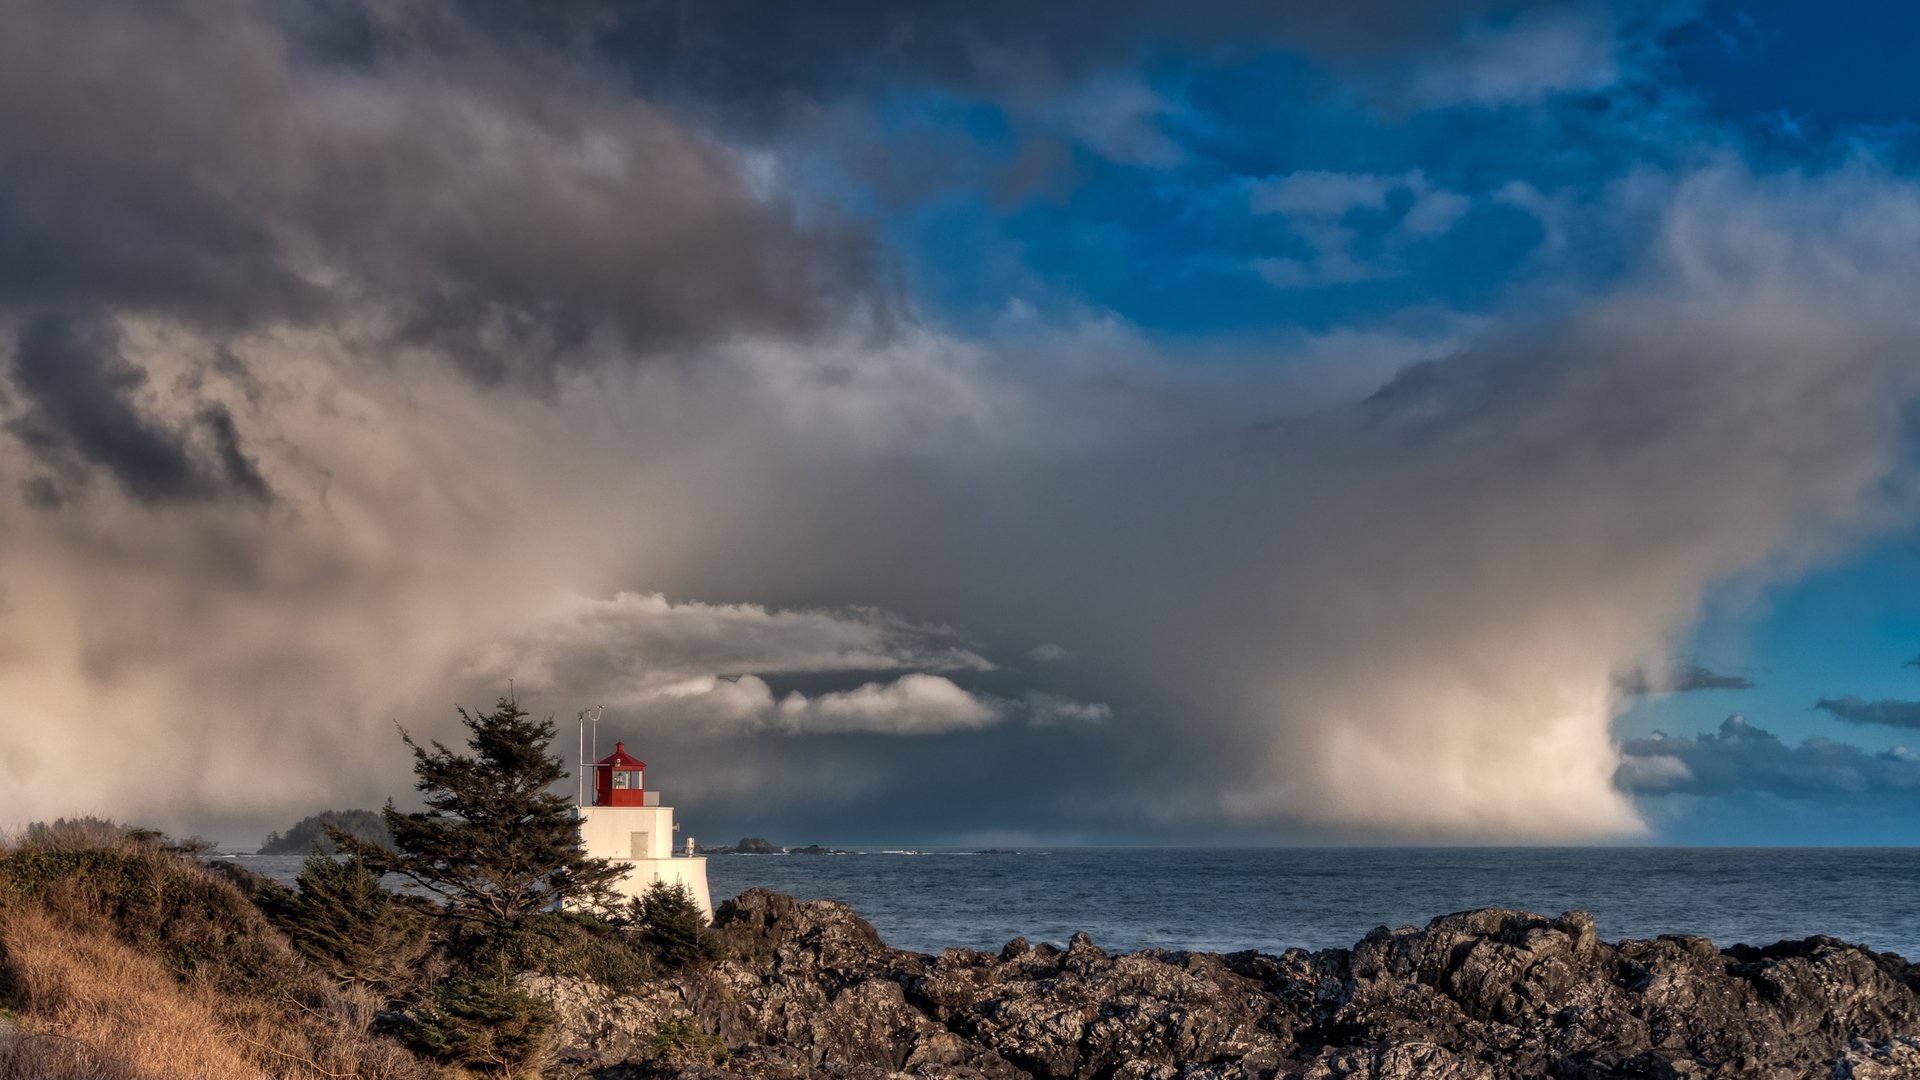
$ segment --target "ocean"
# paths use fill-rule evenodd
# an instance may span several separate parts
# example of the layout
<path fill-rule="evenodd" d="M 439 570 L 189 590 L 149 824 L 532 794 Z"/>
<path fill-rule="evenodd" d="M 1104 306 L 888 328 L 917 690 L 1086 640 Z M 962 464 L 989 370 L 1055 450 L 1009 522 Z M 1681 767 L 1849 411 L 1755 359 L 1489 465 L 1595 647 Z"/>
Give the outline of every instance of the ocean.
<path fill-rule="evenodd" d="M 1920 960 L 1920 848 L 1060 848 L 982 852 L 942 849 L 868 849 L 840 855 L 726 855 L 709 857 L 709 883 L 716 903 L 758 885 L 800 897 L 845 900 L 893 946 L 930 953 L 955 945 L 995 951 L 1015 936 L 1061 944 L 1080 929 L 1109 951 L 1155 948 L 1223 951 L 1350 946 L 1375 926 L 1414 926 L 1445 913 L 1486 906 L 1522 908 L 1550 915 L 1577 908 L 1592 912 L 1606 940 L 1683 932 L 1709 937 L 1717 944 L 1762 944 L 1821 933 Z M 273 878 L 290 881 L 302 860 L 292 857 L 239 856 L 235 860 Z"/>

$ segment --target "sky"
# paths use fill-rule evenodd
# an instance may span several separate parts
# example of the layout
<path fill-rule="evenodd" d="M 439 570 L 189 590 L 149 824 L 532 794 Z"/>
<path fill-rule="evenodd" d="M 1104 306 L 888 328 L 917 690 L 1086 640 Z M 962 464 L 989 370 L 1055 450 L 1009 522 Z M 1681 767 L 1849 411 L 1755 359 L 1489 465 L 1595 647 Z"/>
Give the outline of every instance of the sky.
<path fill-rule="evenodd" d="M 1908 64 L 1920 17 L 1898 4 L 1543 2 L 801 4 L 470 0 L 22 0 L 0 8 L 0 825 L 92 813 L 245 845 L 314 811 L 412 800 L 402 735 L 457 741 L 458 713 L 508 695 L 555 721 L 571 761 L 580 710 L 601 706 L 600 749 L 622 738 L 701 841 L 1020 843 L 1920 844 L 1920 100 Z"/>

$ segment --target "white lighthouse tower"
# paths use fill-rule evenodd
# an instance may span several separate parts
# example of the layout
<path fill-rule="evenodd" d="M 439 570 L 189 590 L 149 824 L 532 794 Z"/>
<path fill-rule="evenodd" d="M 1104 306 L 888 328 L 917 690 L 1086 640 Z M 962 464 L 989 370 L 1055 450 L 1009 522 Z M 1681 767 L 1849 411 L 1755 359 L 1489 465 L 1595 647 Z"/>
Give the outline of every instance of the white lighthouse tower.
<path fill-rule="evenodd" d="M 655 881 L 684 884 L 709 920 L 713 913 L 706 873 L 706 857 L 691 855 L 691 841 L 686 855 L 675 856 L 675 828 L 672 808 L 661 804 L 659 794 L 644 788 L 645 763 L 627 754 L 621 741 L 612 754 L 593 764 L 593 802 L 576 807 L 582 843 L 587 856 L 607 859 L 626 870 L 613 887 L 624 896 L 640 897 Z"/>

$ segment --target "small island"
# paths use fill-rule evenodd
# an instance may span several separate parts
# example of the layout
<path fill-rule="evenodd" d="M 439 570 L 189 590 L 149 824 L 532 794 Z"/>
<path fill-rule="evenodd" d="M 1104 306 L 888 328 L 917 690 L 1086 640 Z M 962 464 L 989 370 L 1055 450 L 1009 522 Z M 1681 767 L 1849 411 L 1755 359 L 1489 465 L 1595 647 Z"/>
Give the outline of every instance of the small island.
<path fill-rule="evenodd" d="M 328 829 L 333 829 L 359 840 L 383 847 L 393 844 L 390 832 L 380 813 L 363 809 L 321 811 L 302 819 L 284 832 L 271 832 L 256 853 L 262 855 L 305 855 L 317 849 L 328 854 L 335 854 L 338 849 Z"/>
<path fill-rule="evenodd" d="M 697 853 L 704 855 L 838 855 L 853 854 L 848 850 L 812 844 L 801 847 L 790 848 L 777 845 L 763 838 L 745 837 L 735 844 L 712 847 L 697 847 Z"/>

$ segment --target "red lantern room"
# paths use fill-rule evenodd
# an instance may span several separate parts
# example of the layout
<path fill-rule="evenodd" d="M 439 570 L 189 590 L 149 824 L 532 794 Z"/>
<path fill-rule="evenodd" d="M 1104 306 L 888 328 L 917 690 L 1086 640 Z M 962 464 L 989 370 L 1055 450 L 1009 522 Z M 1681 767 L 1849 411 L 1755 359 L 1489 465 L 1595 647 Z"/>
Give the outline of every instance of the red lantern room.
<path fill-rule="evenodd" d="M 595 764 L 595 806 L 642 806 L 646 804 L 643 782 L 645 763 L 624 752 L 624 742 L 617 742 L 615 752 Z"/>

